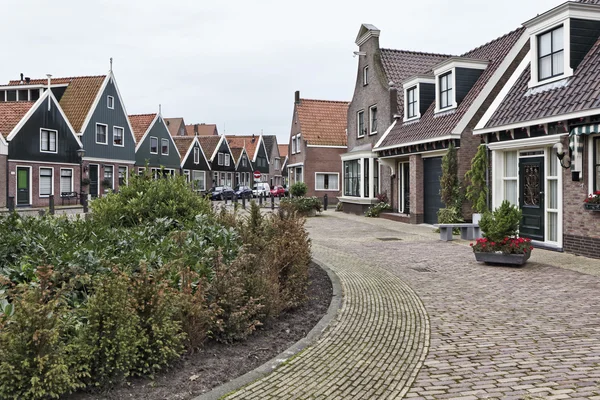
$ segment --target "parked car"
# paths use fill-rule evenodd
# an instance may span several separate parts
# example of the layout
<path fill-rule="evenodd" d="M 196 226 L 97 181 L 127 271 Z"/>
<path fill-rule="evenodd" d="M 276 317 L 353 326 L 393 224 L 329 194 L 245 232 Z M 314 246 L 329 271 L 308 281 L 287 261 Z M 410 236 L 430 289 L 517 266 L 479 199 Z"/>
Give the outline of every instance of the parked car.
<path fill-rule="evenodd" d="M 239 185 L 233 190 L 238 198 L 250 198 L 253 196 L 253 192 L 251 188 L 247 186 Z"/>
<path fill-rule="evenodd" d="M 276 197 L 281 197 L 285 196 L 285 189 L 281 186 L 275 186 L 270 190 L 270 194 Z"/>
<path fill-rule="evenodd" d="M 234 193 L 233 189 L 231 187 L 227 186 L 219 186 L 211 188 L 210 193 L 211 200 L 216 200 L 233 199 Z"/>
<path fill-rule="evenodd" d="M 255 197 L 262 196 L 260 195 L 266 196 L 270 195 L 270 187 L 269 183 L 263 182 L 259 182 L 254 184 L 252 192 L 254 197 Z"/>

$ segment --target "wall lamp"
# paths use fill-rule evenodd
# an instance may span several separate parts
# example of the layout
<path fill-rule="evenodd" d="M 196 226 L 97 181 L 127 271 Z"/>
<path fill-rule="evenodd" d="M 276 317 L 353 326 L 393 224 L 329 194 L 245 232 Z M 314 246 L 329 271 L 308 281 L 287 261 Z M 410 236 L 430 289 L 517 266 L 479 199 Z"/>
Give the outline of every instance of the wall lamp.
<path fill-rule="evenodd" d="M 556 150 L 558 159 L 562 168 L 566 169 L 571 167 L 571 156 L 570 154 L 565 157 L 565 152 L 562 143 L 557 143 L 552 147 Z M 570 148 L 569 150 L 569 154 L 571 152 Z M 567 163 L 568 161 L 568 165 L 564 165 Z"/>

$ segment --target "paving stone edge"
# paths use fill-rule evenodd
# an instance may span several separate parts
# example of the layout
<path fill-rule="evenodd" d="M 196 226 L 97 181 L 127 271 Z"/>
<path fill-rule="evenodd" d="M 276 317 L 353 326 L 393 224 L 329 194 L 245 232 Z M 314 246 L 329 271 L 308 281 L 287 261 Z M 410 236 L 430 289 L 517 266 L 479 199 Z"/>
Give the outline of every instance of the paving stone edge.
<path fill-rule="evenodd" d="M 264 377 L 272 372 L 279 366 L 305 349 L 315 343 L 336 317 L 343 302 L 343 293 L 340 280 L 336 273 L 325 263 L 313 257 L 312 261 L 327 272 L 332 284 L 333 291 L 330 305 L 326 313 L 310 332 L 303 338 L 280 354 L 253 370 L 245 374 L 192 399 L 193 400 L 217 400 L 255 381 Z"/>

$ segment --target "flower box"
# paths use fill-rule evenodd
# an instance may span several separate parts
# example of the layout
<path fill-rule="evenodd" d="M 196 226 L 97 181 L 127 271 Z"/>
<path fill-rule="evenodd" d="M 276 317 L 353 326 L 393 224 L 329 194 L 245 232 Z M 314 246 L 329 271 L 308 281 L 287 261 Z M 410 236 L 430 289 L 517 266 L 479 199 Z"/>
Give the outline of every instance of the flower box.
<path fill-rule="evenodd" d="M 474 252 L 476 260 L 488 264 L 522 265 L 525 264 L 530 257 L 532 251 L 529 251 L 523 254 L 504 254 L 500 252 Z"/>
<path fill-rule="evenodd" d="M 596 211 L 600 211 L 600 203 L 584 203 L 584 208 L 585 210 Z"/>

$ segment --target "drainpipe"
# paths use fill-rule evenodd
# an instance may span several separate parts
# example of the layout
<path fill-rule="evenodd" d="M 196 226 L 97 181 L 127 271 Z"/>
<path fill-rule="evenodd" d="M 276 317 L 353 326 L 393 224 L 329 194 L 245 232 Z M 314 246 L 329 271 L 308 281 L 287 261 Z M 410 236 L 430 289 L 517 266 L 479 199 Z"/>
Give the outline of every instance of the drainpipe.
<path fill-rule="evenodd" d="M 489 210 L 491 210 L 490 197 L 490 176 L 489 178 L 490 171 L 489 164 L 490 166 L 491 156 L 491 151 L 490 151 L 488 146 L 489 138 L 489 134 L 484 135 L 484 143 L 486 147 L 487 154 L 486 173 L 486 185 L 488 189 L 487 193 L 486 194 L 486 203 L 488 207 Z"/>
<path fill-rule="evenodd" d="M 7 208 L 9 204 L 9 180 L 10 176 L 9 165 L 9 158 L 7 153 L 6 164 L 6 202 L 5 204 Z M 15 195 L 15 200 L 16 198 L 16 193 Z"/>

